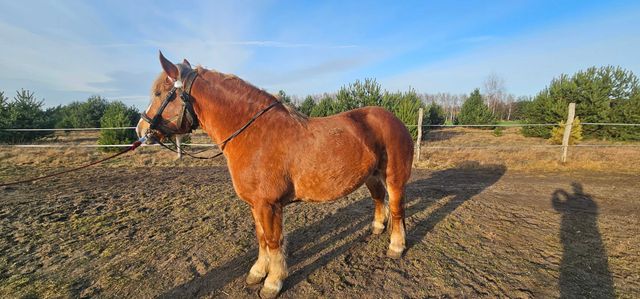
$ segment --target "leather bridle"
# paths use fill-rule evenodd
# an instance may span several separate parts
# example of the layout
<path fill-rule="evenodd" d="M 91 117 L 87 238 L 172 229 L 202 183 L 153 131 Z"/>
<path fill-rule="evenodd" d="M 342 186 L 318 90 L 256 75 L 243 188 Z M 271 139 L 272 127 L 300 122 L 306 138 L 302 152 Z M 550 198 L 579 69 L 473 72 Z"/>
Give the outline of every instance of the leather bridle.
<path fill-rule="evenodd" d="M 173 149 L 162 142 L 155 133 L 159 132 L 166 136 L 189 133 L 198 128 L 199 122 L 193 108 L 192 98 L 190 94 L 192 86 L 198 75 L 196 71 L 192 70 L 190 66 L 183 64 L 177 64 L 180 74 L 179 79 L 174 82 L 174 85 L 167 95 L 152 119 L 145 113 L 141 113 L 141 118 L 148 122 L 150 126 L 143 138 L 148 138 L 166 149 L 184 154 L 194 158 L 203 159 L 211 159 L 220 156 L 224 152 L 221 152 L 211 157 L 201 157 L 193 155 L 207 150 L 205 150 L 195 153 L 189 153 L 177 147 Z M 267 106 L 259 111 L 252 117 L 241 127 L 221 142 L 213 145 L 223 150 L 225 145 L 244 131 L 262 115 L 277 105 L 282 103 L 276 99 Z M 167 125 L 171 122 L 162 118 L 162 112 L 166 109 L 167 105 L 175 99 L 178 92 L 183 103 L 182 110 L 178 115 L 179 119 L 176 123 L 177 129 L 174 129 Z M 189 132 L 181 132 L 179 131 L 183 126 L 185 119 L 189 122 Z M 168 139 L 171 143 L 173 140 Z"/>
<path fill-rule="evenodd" d="M 194 111 L 192 98 L 190 94 L 192 86 L 198 75 L 197 71 L 193 70 L 188 66 L 182 64 L 178 64 L 180 71 L 179 79 L 175 81 L 173 86 L 152 118 L 145 113 L 141 113 L 141 118 L 150 124 L 147 134 L 153 135 L 153 131 L 158 131 L 166 136 L 189 133 L 198 128 L 199 124 L 198 118 Z M 170 102 L 174 101 L 178 93 L 182 103 L 182 107 L 181 111 L 178 115 L 178 120 L 175 124 L 176 128 L 169 127 L 170 121 L 163 118 L 162 114 Z M 189 132 L 183 132 L 180 131 L 184 126 L 184 121 L 187 121 L 189 125 Z"/>

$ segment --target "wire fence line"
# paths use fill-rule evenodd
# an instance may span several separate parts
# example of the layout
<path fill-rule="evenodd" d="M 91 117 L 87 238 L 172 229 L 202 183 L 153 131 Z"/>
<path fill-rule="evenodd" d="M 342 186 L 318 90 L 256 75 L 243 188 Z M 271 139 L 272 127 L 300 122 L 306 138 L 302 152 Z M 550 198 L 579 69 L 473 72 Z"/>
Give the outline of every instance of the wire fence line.
<path fill-rule="evenodd" d="M 499 145 L 477 146 L 463 146 L 425 146 L 420 148 L 425 149 L 481 149 L 518 149 L 541 148 L 560 148 L 564 145 Z M 640 147 L 640 144 L 637 145 L 633 144 L 614 144 L 610 145 L 598 144 L 580 144 L 578 145 L 569 145 L 569 147 L 633 147 Z"/>
<path fill-rule="evenodd" d="M 29 144 L 7 145 L 0 145 L 0 148 L 99 148 L 122 147 L 130 147 L 132 144 L 101 145 L 87 144 L 81 144 L 77 145 L 71 144 Z M 500 148 L 511 149 L 538 148 L 558 148 L 563 146 L 561 145 L 497 145 L 477 146 L 461 145 L 459 146 L 424 146 L 423 149 L 462 149 L 466 148 L 473 149 L 496 149 Z M 569 147 L 640 147 L 640 144 L 637 145 L 633 144 L 613 144 L 609 145 L 605 144 L 580 144 L 576 145 L 569 145 Z M 217 147 L 213 144 L 206 144 L 198 143 L 196 144 L 186 143 L 181 146 L 201 147 Z M 155 147 L 160 146 L 157 144 L 145 144 L 141 147 Z"/>
<path fill-rule="evenodd" d="M 137 127 L 96 127 L 94 128 L 10 128 L 0 129 L 0 131 L 23 132 L 52 131 L 87 131 L 110 130 L 131 130 Z M 554 123 L 541 123 L 537 124 L 517 123 L 512 124 L 470 124 L 464 125 L 442 124 L 438 125 L 434 124 L 423 124 L 422 127 L 524 127 L 547 126 L 557 126 L 560 124 Z M 626 123 L 592 123 L 584 122 L 580 125 L 609 126 L 640 126 L 640 124 Z M 404 125 L 408 127 L 416 127 L 419 125 Z"/>
<path fill-rule="evenodd" d="M 447 125 L 443 124 L 441 125 L 427 124 L 423 124 L 422 127 L 519 127 L 554 126 L 560 126 L 556 123 L 545 123 L 543 124 L 481 124 L 459 125 Z M 581 123 L 581 125 L 588 125 L 609 126 L 640 126 L 640 124 L 618 123 Z M 404 125 L 410 127 L 416 127 L 419 125 Z"/>
<path fill-rule="evenodd" d="M 0 131 L 21 132 L 27 132 L 48 131 L 85 131 L 108 130 L 127 130 L 134 129 L 137 127 L 107 127 L 103 128 L 16 128 L 0 129 Z"/>
<path fill-rule="evenodd" d="M 127 147 L 131 144 L 111 144 L 107 145 L 93 144 L 0 144 L 0 148 L 94 148 Z M 462 145 L 458 146 L 425 146 L 424 149 L 462 149 L 466 148 L 473 149 L 494 149 L 503 148 L 507 149 L 532 148 L 557 148 L 564 145 L 482 145 L 478 146 L 470 145 Z M 130 130 L 137 127 L 109 127 L 99 128 L 18 128 L 0 129 L 0 131 L 26 132 L 47 131 L 87 131 L 110 130 Z M 421 127 L 524 127 L 547 126 L 558 126 L 558 124 L 551 123 L 529 124 L 516 124 L 481 124 L 459 125 L 439 125 L 425 124 Z M 569 147 L 640 147 L 640 144 L 579 144 L 577 145 L 569 145 Z M 640 126 L 640 124 L 626 123 L 582 123 L 582 125 L 607 126 Z M 206 143 L 183 143 L 182 146 L 201 147 L 214 147 L 214 144 Z M 158 146 L 157 144 L 149 145 L 146 144 L 142 146 Z M 419 125 L 405 125 L 408 127 L 415 127 Z"/>
<path fill-rule="evenodd" d="M 98 148 L 121 147 L 130 147 L 132 144 L 115 144 L 111 145 L 89 144 L 14 144 L 16 145 L 8 144 L 0 144 L 0 148 Z M 189 143 L 185 143 L 180 146 L 203 147 L 216 147 L 216 144 L 204 144 L 200 143 L 194 144 Z M 142 144 L 141 147 L 157 146 L 161 146 L 158 144 Z"/>

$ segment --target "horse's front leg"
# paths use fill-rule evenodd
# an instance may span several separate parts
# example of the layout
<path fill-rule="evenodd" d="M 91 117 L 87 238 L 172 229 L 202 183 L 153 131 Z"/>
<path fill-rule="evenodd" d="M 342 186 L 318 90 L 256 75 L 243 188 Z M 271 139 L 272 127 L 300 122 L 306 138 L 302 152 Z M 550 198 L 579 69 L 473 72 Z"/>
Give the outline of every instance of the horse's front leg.
<path fill-rule="evenodd" d="M 260 215 L 256 209 L 252 207 L 252 214 L 254 218 L 256 233 L 257 241 L 258 239 L 259 251 L 258 258 L 252 267 L 246 279 L 246 283 L 249 285 L 254 285 L 260 283 L 265 278 L 268 273 L 269 269 L 269 258 L 267 249 L 267 245 L 264 233 L 260 219 Z"/>
<path fill-rule="evenodd" d="M 283 280 L 287 277 L 287 269 L 283 245 L 283 228 L 282 205 L 278 203 L 272 204 L 264 203 L 254 205 L 254 208 L 259 216 L 264 235 L 268 257 L 268 274 L 265 280 L 264 285 L 260 292 L 261 298 L 275 298 L 281 290 L 283 284 Z"/>

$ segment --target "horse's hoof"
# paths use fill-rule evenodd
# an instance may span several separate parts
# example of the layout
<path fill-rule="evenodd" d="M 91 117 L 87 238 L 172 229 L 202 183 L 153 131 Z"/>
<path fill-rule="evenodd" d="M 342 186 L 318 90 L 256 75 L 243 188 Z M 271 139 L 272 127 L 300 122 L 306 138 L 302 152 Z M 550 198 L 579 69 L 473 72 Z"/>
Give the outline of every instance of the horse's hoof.
<path fill-rule="evenodd" d="M 266 276 L 260 276 L 249 273 L 246 278 L 246 281 L 247 285 L 251 286 L 254 285 L 261 283 L 265 277 Z"/>
<path fill-rule="evenodd" d="M 279 293 L 279 289 L 267 287 L 268 286 L 264 286 L 261 290 L 259 294 L 260 298 L 265 299 L 272 299 L 277 297 Z"/>
<path fill-rule="evenodd" d="M 390 248 L 389 248 L 387 252 L 387 257 L 394 259 L 398 259 L 401 258 L 403 252 L 402 250 L 398 251 L 394 250 Z"/>
<path fill-rule="evenodd" d="M 385 228 L 384 224 L 375 222 L 373 222 L 372 225 L 372 232 L 374 235 L 378 235 L 382 233 L 383 232 Z"/>

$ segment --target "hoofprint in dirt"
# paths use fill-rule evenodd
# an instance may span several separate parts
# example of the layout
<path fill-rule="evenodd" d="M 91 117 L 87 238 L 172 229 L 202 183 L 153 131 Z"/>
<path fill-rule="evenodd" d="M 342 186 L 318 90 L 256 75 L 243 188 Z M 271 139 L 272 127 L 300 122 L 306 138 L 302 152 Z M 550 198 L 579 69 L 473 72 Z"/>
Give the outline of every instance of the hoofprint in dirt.
<path fill-rule="evenodd" d="M 640 204 L 637 195 L 640 176 L 605 173 L 529 173 L 508 171 L 502 166 L 469 163 L 464 167 L 433 171 L 415 169 L 406 196 L 408 249 L 401 260 L 392 260 L 385 257 L 388 235 L 372 236 L 370 228 L 374 206 L 365 187 L 338 201 L 326 204 L 293 204 L 285 209 L 286 240 L 290 275 L 285 282 L 281 298 L 358 296 L 371 297 L 559 297 L 639 297 L 640 293 Z M 124 298 L 177 297 L 256 297 L 256 290 L 245 287 L 244 278 L 257 255 L 250 208 L 235 196 L 227 170 L 222 167 L 97 168 L 51 180 L 0 189 L 0 297 L 120 297 Z M 23 178 L 22 174 L 37 174 L 39 168 L 0 168 L 1 181 Z"/>

